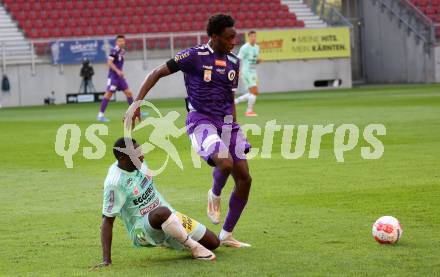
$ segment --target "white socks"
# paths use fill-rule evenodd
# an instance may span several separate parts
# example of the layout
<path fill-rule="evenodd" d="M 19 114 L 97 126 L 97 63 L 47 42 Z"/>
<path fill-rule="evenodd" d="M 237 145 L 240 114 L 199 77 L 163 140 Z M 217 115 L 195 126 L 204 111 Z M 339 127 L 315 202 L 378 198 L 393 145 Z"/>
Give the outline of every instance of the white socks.
<path fill-rule="evenodd" d="M 186 232 L 180 221 L 176 215 L 172 213 L 169 217 L 161 226 L 163 231 L 179 241 L 179 242 L 183 244 L 187 247 L 191 249 L 197 246 L 198 242 L 194 241 Z"/>
<path fill-rule="evenodd" d="M 103 112 L 99 112 L 98 115 L 98 117 L 104 117 L 104 113 Z"/>
<path fill-rule="evenodd" d="M 219 240 L 222 240 L 226 237 L 232 234 L 231 232 L 228 232 L 223 229 L 222 229 L 219 235 Z"/>
<path fill-rule="evenodd" d="M 247 112 L 249 112 L 253 111 L 253 107 L 256 101 L 257 96 L 251 93 L 247 93 L 235 99 L 235 104 L 238 104 L 247 100 L 248 101 L 248 105 Z"/>
<path fill-rule="evenodd" d="M 253 111 L 253 107 L 256 101 L 256 97 L 257 98 L 254 94 L 248 93 L 249 94 L 248 99 L 248 105 L 247 112 L 251 112 Z"/>
<path fill-rule="evenodd" d="M 235 104 L 237 104 L 245 101 L 248 100 L 248 97 L 250 93 L 247 93 L 235 99 Z"/>

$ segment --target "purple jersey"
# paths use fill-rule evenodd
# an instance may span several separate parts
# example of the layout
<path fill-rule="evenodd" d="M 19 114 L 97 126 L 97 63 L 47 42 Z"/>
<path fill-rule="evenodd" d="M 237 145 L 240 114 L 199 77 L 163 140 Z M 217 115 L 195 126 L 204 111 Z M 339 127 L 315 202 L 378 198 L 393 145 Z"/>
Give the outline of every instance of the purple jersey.
<path fill-rule="evenodd" d="M 120 48 L 117 46 L 115 46 L 115 47 L 111 49 L 109 57 L 113 62 L 113 63 L 118 69 L 122 71 L 123 66 L 124 62 L 124 58 L 125 50 Z M 112 79 L 116 79 L 120 78 L 118 74 L 112 69 L 111 68 L 109 69 L 108 78 Z"/>
<path fill-rule="evenodd" d="M 234 92 L 238 87 L 239 58 L 232 53 L 226 54 L 221 54 L 215 53 L 209 45 L 206 44 L 184 50 L 180 52 L 176 55 L 175 60 L 179 68 L 184 74 L 185 84 L 188 96 L 188 105 L 189 109 L 224 120 L 222 119 L 227 115 L 232 115 L 234 102 Z"/>

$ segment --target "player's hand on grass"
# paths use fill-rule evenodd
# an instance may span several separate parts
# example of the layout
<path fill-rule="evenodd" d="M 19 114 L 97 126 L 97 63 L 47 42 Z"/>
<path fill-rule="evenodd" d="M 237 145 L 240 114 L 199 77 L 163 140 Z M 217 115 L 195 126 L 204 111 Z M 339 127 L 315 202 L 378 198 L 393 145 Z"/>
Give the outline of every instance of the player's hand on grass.
<path fill-rule="evenodd" d="M 92 267 L 90 270 L 96 270 L 101 268 L 110 266 L 111 264 L 112 263 L 108 261 L 104 261 Z"/>

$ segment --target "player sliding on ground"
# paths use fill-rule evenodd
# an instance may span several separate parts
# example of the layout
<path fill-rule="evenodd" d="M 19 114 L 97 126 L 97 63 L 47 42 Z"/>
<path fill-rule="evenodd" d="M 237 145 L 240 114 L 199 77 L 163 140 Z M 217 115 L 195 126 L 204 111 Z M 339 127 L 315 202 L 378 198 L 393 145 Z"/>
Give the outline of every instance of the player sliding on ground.
<path fill-rule="evenodd" d="M 238 85 L 239 58 L 231 53 L 236 43 L 236 34 L 233 17 L 219 13 L 210 18 L 207 27 L 207 31 L 210 41 L 206 44 L 187 49 L 179 53 L 172 59 L 155 69 L 147 77 L 143 83 L 136 100 L 142 100 L 156 83 L 161 78 L 179 71 L 183 72 L 188 96 L 186 100 L 188 113 L 186 122 L 187 126 L 187 131 L 193 146 L 201 157 L 206 160 L 209 165 L 213 166 L 213 186 L 208 192 L 208 216 L 214 224 L 220 223 L 220 194 L 228 178 L 231 173 L 236 184 L 229 200 L 229 210 L 219 237 L 222 245 L 237 247 L 249 247 L 249 244 L 240 242 L 233 238 L 232 233 L 246 205 L 251 185 L 251 178 L 245 154 L 249 151 L 250 146 L 236 121 L 234 98 L 234 93 Z M 222 137 L 221 133 L 223 127 L 230 130 L 230 134 Z M 132 123 L 140 114 L 139 107 L 131 119 Z"/>
<path fill-rule="evenodd" d="M 106 122 L 110 121 L 104 115 L 109 101 L 113 94 L 118 90 L 123 91 L 127 98 L 128 105 L 131 105 L 133 101 L 133 95 L 124 77 L 123 68 L 124 63 L 125 47 L 125 37 L 122 35 L 118 35 L 116 38 L 116 46 L 112 49 L 108 58 L 108 64 L 109 68 L 107 88 L 101 103 L 100 110 L 96 119 L 101 122 Z"/>
<path fill-rule="evenodd" d="M 101 239 L 103 254 L 103 262 L 95 267 L 107 266 L 112 263 L 111 256 L 112 232 L 114 220 L 118 215 L 122 220 L 135 247 L 150 246 L 163 246 L 179 250 L 187 248 L 195 259 L 204 260 L 213 260 L 217 257 L 210 251 L 218 247 L 220 242 L 214 233 L 209 230 L 202 224 L 176 211 L 161 195 L 157 190 L 152 179 L 147 172 L 142 151 L 136 141 L 129 138 L 120 138 L 115 142 L 113 153 L 117 160 L 109 169 L 104 185 L 104 189 L 102 213 Z M 137 160 L 141 163 L 137 167 L 133 161 Z M 134 146 L 130 150 L 130 144 Z M 127 144 L 129 140 L 133 143 Z"/>
<path fill-rule="evenodd" d="M 241 77 L 244 83 L 245 89 L 249 91 L 249 92 L 235 99 L 235 104 L 248 100 L 248 105 L 247 110 L 244 116 L 252 117 L 257 116 L 253 109 L 258 93 L 258 78 L 256 69 L 256 65 L 260 63 L 259 55 L 260 49 L 256 42 L 256 32 L 251 30 L 248 34 L 248 42 L 241 47 L 238 54 L 241 60 Z"/>

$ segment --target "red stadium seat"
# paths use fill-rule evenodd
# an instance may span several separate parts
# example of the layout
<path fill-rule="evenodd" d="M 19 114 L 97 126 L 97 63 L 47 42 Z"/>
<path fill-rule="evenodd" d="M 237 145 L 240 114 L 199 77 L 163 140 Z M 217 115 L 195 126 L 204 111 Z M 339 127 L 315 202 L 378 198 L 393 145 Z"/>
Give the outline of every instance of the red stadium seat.
<path fill-rule="evenodd" d="M 147 27 L 147 32 L 155 33 L 159 32 L 159 28 L 157 24 L 149 24 Z"/>
<path fill-rule="evenodd" d="M 93 10 L 91 9 L 87 9 L 83 11 L 82 12 L 82 18 L 89 18 L 95 15 L 93 15 Z M 84 20 L 84 21 L 88 22 L 85 20 Z"/>
<path fill-rule="evenodd" d="M 45 37 L 74 36 L 100 36 L 108 34 L 123 33 L 175 32 L 204 31 L 207 18 L 214 13 L 225 12 L 232 14 L 236 20 L 236 28 L 250 28 L 303 27 L 304 23 L 296 20 L 295 14 L 288 11 L 288 7 L 277 0 L 187 0 L 128 0 L 119 6 L 121 13 L 113 12 L 112 0 L 3 0 L 3 3 L 27 36 L 34 38 L 41 36 Z M 434 21 L 439 21 L 437 14 L 440 14 L 440 0 L 410 0 L 414 3 Z M 156 46 L 167 44 L 158 40 Z M 183 40 L 182 45 L 189 41 Z M 136 50 L 139 46 L 133 46 Z"/>
<path fill-rule="evenodd" d="M 58 19 L 60 16 L 60 14 L 58 10 L 51 10 L 50 12 L 49 10 L 48 17 L 48 18 L 53 19 Z"/>
<path fill-rule="evenodd" d="M 184 32 L 192 30 L 191 29 L 191 25 L 189 23 L 185 22 L 181 22 L 180 25 L 179 29 Z"/>
<path fill-rule="evenodd" d="M 167 23 L 162 23 L 160 24 L 159 25 L 159 31 L 160 33 L 164 33 L 169 32 L 170 28 L 170 25 Z"/>
<path fill-rule="evenodd" d="M 65 2 L 64 7 L 65 10 L 69 10 L 69 11 L 74 9 L 74 7 L 73 2 L 72 2 L 68 1 L 70 2 Z"/>
<path fill-rule="evenodd" d="M 434 15 L 435 11 L 435 9 L 431 7 L 428 7 L 426 10 L 426 14 L 429 15 Z"/>
<path fill-rule="evenodd" d="M 53 28 L 55 29 L 50 29 L 50 33 L 49 31 L 51 37 L 59 37 L 61 36 L 61 32 L 59 28 Z"/>
<path fill-rule="evenodd" d="M 24 3 L 20 5 L 20 9 L 26 11 L 31 11 L 31 6 L 29 2 L 24 2 Z"/>
<path fill-rule="evenodd" d="M 107 35 L 112 35 L 116 34 L 116 33 L 115 29 L 113 25 L 108 25 L 104 27 L 104 30 Z"/>
<path fill-rule="evenodd" d="M 81 28 L 74 28 L 73 31 L 73 35 L 77 37 L 83 36 L 83 32 Z"/>
<path fill-rule="evenodd" d="M 244 28 L 244 21 L 237 21 L 235 25 L 237 27 L 235 28 L 242 29 Z"/>
<path fill-rule="evenodd" d="M 37 29 L 42 29 L 44 26 L 43 21 L 39 20 L 35 20 L 34 22 L 33 20 L 33 27 Z"/>
<path fill-rule="evenodd" d="M 56 21 L 51 19 L 49 19 L 45 21 L 45 27 L 51 29 L 56 27 Z"/>
<path fill-rule="evenodd" d="M 22 10 L 21 6 L 17 3 L 11 3 L 13 4 L 8 4 L 6 7 L 10 12 L 14 13 Z"/>
<path fill-rule="evenodd" d="M 64 6 L 62 2 L 55 2 L 54 8 L 57 10 L 61 10 L 64 9 Z"/>

